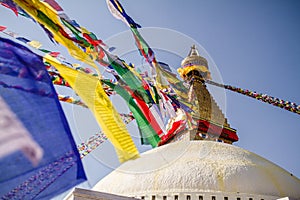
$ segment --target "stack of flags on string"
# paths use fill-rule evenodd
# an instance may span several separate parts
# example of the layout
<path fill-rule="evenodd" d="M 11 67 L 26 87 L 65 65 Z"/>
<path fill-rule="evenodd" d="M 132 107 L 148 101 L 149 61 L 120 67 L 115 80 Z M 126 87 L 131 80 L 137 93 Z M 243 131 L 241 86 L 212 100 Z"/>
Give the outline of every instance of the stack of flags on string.
<path fill-rule="evenodd" d="M 231 91 L 239 93 L 244 95 L 261 101 L 272 105 L 289 111 L 298 114 L 300 114 L 300 105 L 297 105 L 296 103 L 284 100 L 270 96 L 270 95 L 258 93 L 257 92 L 246 89 L 244 89 L 228 85 L 225 85 L 214 82 L 210 80 L 206 82 L 212 85 L 224 88 Z"/>

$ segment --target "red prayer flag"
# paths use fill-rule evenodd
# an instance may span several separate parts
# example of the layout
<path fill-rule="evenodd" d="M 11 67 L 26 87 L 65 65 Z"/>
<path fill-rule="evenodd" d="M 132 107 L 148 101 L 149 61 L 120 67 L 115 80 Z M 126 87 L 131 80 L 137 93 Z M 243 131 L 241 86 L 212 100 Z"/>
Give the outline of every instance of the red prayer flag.
<path fill-rule="evenodd" d="M 1 32 L 5 30 L 7 27 L 3 26 L 0 26 L 0 30 Z"/>

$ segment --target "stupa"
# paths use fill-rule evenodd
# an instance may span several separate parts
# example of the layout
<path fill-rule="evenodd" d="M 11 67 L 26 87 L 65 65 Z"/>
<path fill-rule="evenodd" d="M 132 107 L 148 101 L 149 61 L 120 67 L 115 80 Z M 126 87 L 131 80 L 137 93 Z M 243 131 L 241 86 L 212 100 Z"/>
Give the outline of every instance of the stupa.
<path fill-rule="evenodd" d="M 195 46 L 192 46 L 191 50 L 187 57 L 182 61 L 182 68 L 177 71 L 182 77 L 191 87 L 190 93 L 188 98 L 193 98 L 199 108 L 193 118 L 197 121 L 197 125 L 191 130 L 186 130 L 176 135 L 161 146 L 143 153 L 139 159 L 127 161 L 96 184 L 92 190 L 93 193 L 97 192 L 141 199 L 154 200 L 271 200 L 283 198 L 288 199 L 300 199 L 300 180 L 285 170 L 273 163 L 253 153 L 233 145 L 238 139 L 236 132 L 230 125 L 228 121 L 207 89 L 204 81 L 211 79 L 207 60 L 200 56 Z"/>

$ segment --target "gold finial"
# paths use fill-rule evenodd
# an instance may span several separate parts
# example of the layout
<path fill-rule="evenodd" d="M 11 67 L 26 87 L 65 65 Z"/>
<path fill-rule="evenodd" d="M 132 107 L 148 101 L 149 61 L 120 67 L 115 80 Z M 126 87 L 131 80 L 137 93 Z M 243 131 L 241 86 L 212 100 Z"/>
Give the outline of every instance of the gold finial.
<path fill-rule="evenodd" d="M 191 49 L 188 55 L 189 56 L 199 56 L 199 54 L 195 44 L 193 45 L 192 45 Z"/>

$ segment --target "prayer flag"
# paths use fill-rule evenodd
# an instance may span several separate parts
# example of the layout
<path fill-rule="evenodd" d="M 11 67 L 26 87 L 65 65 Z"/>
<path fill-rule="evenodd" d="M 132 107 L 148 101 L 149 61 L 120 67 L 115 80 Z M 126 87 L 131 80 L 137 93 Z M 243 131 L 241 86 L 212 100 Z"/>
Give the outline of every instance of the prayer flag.
<path fill-rule="evenodd" d="M 136 103 L 134 99 L 126 90 L 126 89 L 119 85 L 114 84 L 109 81 L 103 80 L 101 81 L 105 83 L 105 84 L 109 86 L 119 94 L 126 102 L 128 106 L 134 117 L 135 118 L 141 134 L 141 143 L 144 144 L 151 144 L 152 147 L 156 147 L 160 141 L 160 138 L 152 127 L 150 123 L 147 119 L 143 113 L 143 112 Z"/>
<path fill-rule="evenodd" d="M 66 119 L 47 71 L 43 63 L 42 58 L 23 46 L 7 39 L 0 38 L 0 95 L 7 105 L 3 104 L 6 113 L 1 111 L 0 129 L 2 132 L 5 125 L 5 120 L 10 120 L 17 130 L 9 129 L 14 132 L 9 135 L 1 133 L 1 140 L 3 136 L 8 136 L 3 143 L 1 142 L 1 148 L 7 146 L 8 142 L 12 142 L 15 146 L 13 151 L 6 149 L 11 154 L 2 155 L 0 159 L 0 199 L 49 199 L 65 191 L 86 180 L 86 178 L 80 158 Z M 15 117 L 11 115 L 10 111 L 14 113 Z"/>
<path fill-rule="evenodd" d="M 39 23 L 43 25 L 42 27 L 46 28 L 46 32 L 50 32 L 53 36 L 56 41 L 66 47 L 71 55 L 75 58 L 88 64 L 94 68 L 98 71 L 98 68 L 90 57 L 78 47 L 73 43 L 73 38 L 72 38 L 64 31 L 63 26 L 58 15 L 57 14 L 53 9 L 43 2 L 30 0 L 14 0 L 17 4 L 19 6 L 25 11 L 35 20 Z"/>
<path fill-rule="evenodd" d="M 134 21 L 131 17 L 127 15 L 121 4 L 120 4 L 118 0 L 107 0 L 107 4 L 110 11 L 112 15 L 116 18 L 121 20 L 129 26 L 135 28 L 140 28 L 141 26 Z"/>
<path fill-rule="evenodd" d="M 4 31 L 6 28 L 5 26 L 0 26 L 0 32 Z"/>
<path fill-rule="evenodd" d="M 126 160 L 137 158 L 139 155 L 138 151 L 129 134 L 124 123 L 115 109 L 112 103 L 109 99 L 102 87 L 102 85 L 98 78 L 89 74 L 84 73 L 65 66 L 60 63 L 56 59 L 46 55 L 44 59 L 58 70 L 60 74 L 71 86 L 80 97 L 86 104 L 93 113 L 98 123 L 107 137 L 111 142 L 114 146 L 120 162 L 128 161 Z"/>

